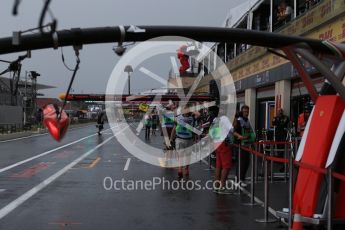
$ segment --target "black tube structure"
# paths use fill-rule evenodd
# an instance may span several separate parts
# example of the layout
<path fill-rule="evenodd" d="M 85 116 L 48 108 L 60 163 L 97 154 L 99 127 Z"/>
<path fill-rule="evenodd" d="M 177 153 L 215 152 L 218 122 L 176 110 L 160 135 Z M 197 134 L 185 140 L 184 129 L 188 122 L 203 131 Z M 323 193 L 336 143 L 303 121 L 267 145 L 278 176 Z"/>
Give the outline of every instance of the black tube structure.
<path fill-rule="evenodd" d="M 295 36 L 291 36 L 275 33 L 250 30 L 219 27 L 206 27 L 184 26 L 137 26 L 144 31 L 134 32 L 128 32 L 129 26 L 125 26 L 126 34 L 124 42 L 134 41 L 138 42 L 161 36 L 178 36 L 187 37 L 202 42 L 229 42 L 247 44 L 257 46 L 262 46 L 270 48 L 280 48 L 292 45 L 303 44 L 308 46 L 319 53 L 328 54 L 333 54 L 333 51 L 329 48 L 320 40 L 306 38 Z M 56 42 L 53 37 L 57 35 L 58 39 L 58 46 L 69 46 L 86 44 L 109 43 L 119 42 L 121 38 L 121 34 L 119 26 L 114 27 L 78 28 L 57 31 L 51 34 L 42 33 L 38 32 L 34 34 L 21 35 L 19 45 L 12 44 L 12 37 L 0 38 L 0 54 L 3 54 L 56 47 Z"/>

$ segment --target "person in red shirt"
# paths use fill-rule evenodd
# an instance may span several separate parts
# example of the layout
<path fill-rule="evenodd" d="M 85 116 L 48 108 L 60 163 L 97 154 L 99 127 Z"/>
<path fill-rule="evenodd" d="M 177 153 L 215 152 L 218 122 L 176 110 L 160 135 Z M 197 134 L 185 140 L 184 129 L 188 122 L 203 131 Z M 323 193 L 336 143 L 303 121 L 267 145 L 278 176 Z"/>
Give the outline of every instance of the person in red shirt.
<path fill-rule="evenodd" d="M 232 139 L 233 131 L 233 127 L 228 117 L 225 117 L 224 110 L 217 107 L 213 108 L 217 114 L 219 110 L 219 116 L 213 119 L 212 123 L 209 130 L 209 135 L 214 144 L 216 156 L 216 164 L 215 185 L 214 192 L 220 194 L 232 194 L 232 191 L 228 187 L 226 183 L 230 170 L 232 166 L 232 151 L 230 147 L 230 139 Z"/>
<path fill-rule="evenodd" d="M 301 137 L 302 137 L 308 120 L 310 115 L 310 108 L 306 106 L 304 109 L 304 113 L 303 111 L 300 115 L 299 113 L 298 120 L 298 122 L 297 131 Z"/>
<path fill-rule="evenodd" d="M 186 45 L 182 45 L 177 51 L 177 56 L 181 64 L 179 71 L 181 75 L 185 74 L 190 67 L 189 58 L 189 56 L 185 54 L 187 47 Z"/>

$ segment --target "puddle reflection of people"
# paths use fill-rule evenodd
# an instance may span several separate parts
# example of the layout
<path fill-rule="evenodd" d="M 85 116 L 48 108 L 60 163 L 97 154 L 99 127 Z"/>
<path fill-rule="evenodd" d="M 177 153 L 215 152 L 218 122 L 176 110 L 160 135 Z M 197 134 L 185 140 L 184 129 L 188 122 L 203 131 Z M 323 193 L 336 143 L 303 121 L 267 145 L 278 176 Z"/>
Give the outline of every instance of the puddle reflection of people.
<path fill-rule="evenodd" d="M 101 144 L 104 140 L 104 139 L 102 135 L 98 135 L 100 136 L 97 138 L 97 144 Z"/>
<path fill-rule="evenodd" d="M 229 210 L 232 205 L 230 200 L 223 196 L 218 196 L 216 200 L 216 209 L 215 214 L 216 224 L 217 222 L 221 224 L 221 226 L 224 226 L 224 224 L 229 224 L 234 220 L 230 219 L 232 218 L 231 211 Z"/>

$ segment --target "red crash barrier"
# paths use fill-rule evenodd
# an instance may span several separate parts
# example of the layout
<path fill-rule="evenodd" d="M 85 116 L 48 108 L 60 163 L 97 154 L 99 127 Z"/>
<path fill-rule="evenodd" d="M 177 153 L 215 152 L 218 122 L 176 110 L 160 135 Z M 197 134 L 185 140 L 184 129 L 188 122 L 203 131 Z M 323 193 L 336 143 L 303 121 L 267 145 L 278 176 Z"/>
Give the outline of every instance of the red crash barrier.
<path fill-rule="evenodd" d="M 286 158 L 269 156 L 265 154 L 247 147 L 242 146 L 235 144 L 232 146 L 239 147 L 243 150 L 262 158 L 269 161 L 281 163 L 285 163 L 289 164 L 289 159 Z M 323 174 L 327 174 L 327 170 L 324 168 L 315 167 L 315 166 L 309 164 L 296 161 L 294 161 L 294 165 L 298 166 L 299 167 L 315 171 L 317 173 Z M 342 181 L 345 182 L 345 175 L 335 172 L 333 172 L 332 175 L 333 177 Z M 276 142 L 273 141 L 269 142 L 265 142 L 271 144 L 269 145 L 284 144 L 282 143 L 289 144 L 293 142 Z M 257 143 L 261 143 L 263 142 L 259 142 Z"/>
<path fill-rule="evenodd" d="M 293 144 L 296 142 L 281 141 L 258 141 L 260 142 L 255 142 L 252 144 L 267 145 L 274 145 L 289 144 Z"/>

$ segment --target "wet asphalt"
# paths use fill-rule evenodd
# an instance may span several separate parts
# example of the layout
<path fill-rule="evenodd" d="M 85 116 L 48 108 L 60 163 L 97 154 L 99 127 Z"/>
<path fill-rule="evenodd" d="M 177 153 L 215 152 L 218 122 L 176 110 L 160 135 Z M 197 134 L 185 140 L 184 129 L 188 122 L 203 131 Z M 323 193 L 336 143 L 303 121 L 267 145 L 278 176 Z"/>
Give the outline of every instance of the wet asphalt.
<path fill-rule="evenodd" d="M 208 180 L 212 180 L 214 173 L 203 160 L 191 166 L 189 181 L 198 181 L 203 188 L 187 190 L 182 188 L 183 183 L 187 188 L 187 181 L 177 181 L 177 170 L 162 168 L 148 164 L 137 159 L 128 153 L 124 147 L 116 140 L 111 131 L 106 129 L 101 136 L 96 135 L 96 127 L 92 125 L 71 130 L 61 142 L 56 142 L 48 135 L 42 135 L 0 143 L 0 230 L 29 229 L 134 229 L 241 229 L 287 229 L 286 225 L 281 223 L 267 224 L 256 223 L 255 219 L 263 217 L 263 208 L 258 206 L 250 207 L 242 205 L 250 199 L 245 195 L 219 195 L 203 187 Z M 137 191 L 129 185 L 131 181 L 147 183 L 154 180 L 166 180 L 165 187 L 161 184 L 155 187 L 139 185 Z M 161 137 L 157 135 L 152 137 L 150 143 L 159 146 L 162 142 Z M 168 182 L 174 183 L 175 189 L 168 188 Z M 283 184 L 275 193 L 279 194 L 279 190 L 287 188 Z M 127 183 L 123 188 L 121 180 Z M 142 130 L 140 137 L 145 134 Z"/>

